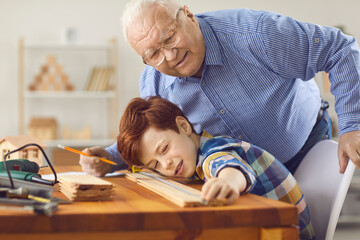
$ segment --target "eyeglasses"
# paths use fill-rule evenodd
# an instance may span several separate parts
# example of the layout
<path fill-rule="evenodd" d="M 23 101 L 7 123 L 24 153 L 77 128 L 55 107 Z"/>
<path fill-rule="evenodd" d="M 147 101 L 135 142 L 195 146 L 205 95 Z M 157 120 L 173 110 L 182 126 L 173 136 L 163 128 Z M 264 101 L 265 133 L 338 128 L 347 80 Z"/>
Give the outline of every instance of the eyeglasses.
<path fill-rule="evenodd" d="M 150 49 L 145 52 L 145 56 L 143 58 L 143 62 L 148 65 L 155 67 L 159 66 L 164 60 L 165 59 L 165 55 L 163 54 L 161 50 L 162 48 L 170 50 L 174 49 L 177 46 L 181 39 L 180 35 L 177 33 L 176 29 L 177 21 L 179 13 L 182 9 L 181 8 L 177 11 L 174 26 L 170 31 L 163 35 L 162 39 L 164 39 L 161 43 L 160 47 L 159 47 L 155 49 Z"/>

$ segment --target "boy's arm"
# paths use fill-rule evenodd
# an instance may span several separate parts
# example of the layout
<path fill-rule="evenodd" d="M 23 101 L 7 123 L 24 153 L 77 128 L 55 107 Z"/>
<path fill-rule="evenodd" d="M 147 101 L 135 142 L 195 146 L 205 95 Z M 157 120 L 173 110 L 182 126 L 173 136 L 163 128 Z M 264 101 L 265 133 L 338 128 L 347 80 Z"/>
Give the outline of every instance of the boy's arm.
<path fill-rule="evenodd" d="M 217 177 L 208 179 L 208 181 L 203 185 L 202 190 L 202 198 L 207 201 L 215 199 L 220 200 L 226 200 L 227 204 L 234 202 L 239 196 L 241 192 L 244 192 L 247 185 L 247 180 L 243 173 L 239 170 L 235 168 L 231 167 L 225 167 L 219 172 Z"/>

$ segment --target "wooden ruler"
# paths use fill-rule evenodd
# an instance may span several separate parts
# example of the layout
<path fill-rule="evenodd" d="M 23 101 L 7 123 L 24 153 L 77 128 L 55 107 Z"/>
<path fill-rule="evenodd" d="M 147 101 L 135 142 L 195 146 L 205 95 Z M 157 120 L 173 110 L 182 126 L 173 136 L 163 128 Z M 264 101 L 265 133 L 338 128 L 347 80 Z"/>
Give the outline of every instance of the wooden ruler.
<path fill-rule="evenodd" d="M 154 173 L 147 173 L 142 172 L 138 173 L 125 173 L 126 178 L 133 181 L 142 186 L 158 194 L 172 202 L 181 207 L 207 206 L 215 206 L 224 205 L 226 202 L 216 200 L 209 202 L 204 202 L 201 197 L 201 192 L 198 190 L 166 178 L 158 174 Z"/>

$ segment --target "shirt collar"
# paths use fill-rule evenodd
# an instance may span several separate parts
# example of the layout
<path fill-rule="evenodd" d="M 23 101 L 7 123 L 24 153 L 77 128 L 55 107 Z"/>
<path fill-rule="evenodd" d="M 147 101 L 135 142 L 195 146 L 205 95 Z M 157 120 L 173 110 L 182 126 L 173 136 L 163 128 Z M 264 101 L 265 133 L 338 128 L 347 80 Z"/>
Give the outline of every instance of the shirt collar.
<path fill-rule="evenodd" d="M 205 68 L 207 64 L 208 65 L 223 65 L 222 57 L 220 49 L 220 46 L 212 30 L 208 23 L 201 18 L 197 17 L 196 17 L 203 35 L 205 43 L 206 48 L 205 53 Z M 175 77 L 167 76 L 169 77 L 166 82 L 166 87 L 169 87 L 176 80 L 180 82 L 184 82 L 188 80 L 188 78 L 186 77 Z"/>
<path fill-rule="evenodd" d="M 205 65 L 223 65 L 222 57 L 220 49 L 220 46 L 214 34 L 214 33 L 208 23 L 204 20 L 202 18 L 196 17 L 201 29 L 204 39 L 206 48 L 205 57 Z"/>
<path fill-rule="evenodd" d="M 204 130 L 203 130 L 201 134 L 200 142 L 199 144 L 199 148 L 202 149 L 202 146 L 211 138 L 213 138 L 213 136 Z"/>

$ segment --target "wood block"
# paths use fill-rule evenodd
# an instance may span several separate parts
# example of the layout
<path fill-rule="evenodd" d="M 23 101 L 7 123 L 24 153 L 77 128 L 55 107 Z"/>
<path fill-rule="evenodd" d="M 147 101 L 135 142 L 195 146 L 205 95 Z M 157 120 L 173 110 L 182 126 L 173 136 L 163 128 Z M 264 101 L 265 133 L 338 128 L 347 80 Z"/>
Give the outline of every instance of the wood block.
<path fill-rule="evenodd" d="M 177 182 L 173 180 L 168 179 L 158 174 L 154 173 L 149 174 L 145 175 L 141 173 L 126 173 L 125 175 L 128 179 L 133 181 L 142 186 L 158 194 L 181 207 L 186 207 L 203 206 L 204 204 L 201 198 L 201 192 L 198 190 L 187 186 Z M 220 206 L 226 203 L 223 201 L 214 200 L 205 205 L 210 206 Z M 158 179 L 162 179 L 162 181 Z"/>
<path fill-rule="evenodd" d="M 39 74 L 35 76 L 35 82 L 34 80 L 35 84 L 40 84 L 42 81 L 42 75 Z"/>
<path fill-rule="evenodd" d="M 49 87 L 47 83 L 43 82 L 39 85 L 38 89 L 42 91 L 48 91 L 49 89 Z"/>
<path fill-rule="evenodd" d="M 34 91 L 37 90 L 37 85 L 33 83 L 29 85 L 29 89 L 30 91 Z"/>
<path fill-rule="evenodd" d="M 55 74 L 59 75 L 63 73 L 63 69 L 61 65 L 57 64 L 54 65 L 54 70 Z"/>
<path fill-rule="evenodd" d="M 41 66 L 41 71 L 35 76 L 34 81 L 29 88 L 32 90 L 37 90 L 46 91 L 53 90 L 58 91 L 63 90 L 70 91 L 74 90 L 74 86 L 69 82 L 69 77 L 63 73 L 63 67 L 56 63 L 56 59 L 54 55 L 48 55 L 47 58 L 46 64 Z"/>
<path fill-rule="evenodd" d="M 48 83 L 53 84 L 55 83 L 55 76 L 52 74 L 48 74 L 44 76 L 44 77 Z"/>
<path fill-rule="evenodd" d="M 56 63 L 56 59 L 55 55 L 48 55 L 47 58 L 47 62 L 46 60 L 47 65 L 55 65 Z"/>
<path fill-rule="evenodd" d="M 61 83 L 65 85 L 69 83 L 69 78 L 66 74 L 62 74 L 60 75 L 61 77 Z"/>
<path fill-rule="evenodd" d="M 65 87 L 65 90 L 68 91 L 73 91 L 74 90 L 74 86 L 70 83 L 67 83 Z"/>
<path fill-rule="evenodd" d="M 40 75 L 44 74 L 49 72 L 49 69 L 47 65 L 43 65 L 41 68 L 41 72 Z"/>
<path fill-rule="evenodd" d="M 56 91 L 61 91 L 62 89 L 62 88 L 61 84 L 55 82 L 53 85 L 53 90 Z"/>
<path fill-rule="evenodd" d="M 112 188 L 114 187 L 111 183 L 96 177 L 88 175 L 64 175 L 59 177 L 60 187 L 60 191 L 72 201 L 93 201 L 106 200 L 110 200 L 113 193 Z"/>

